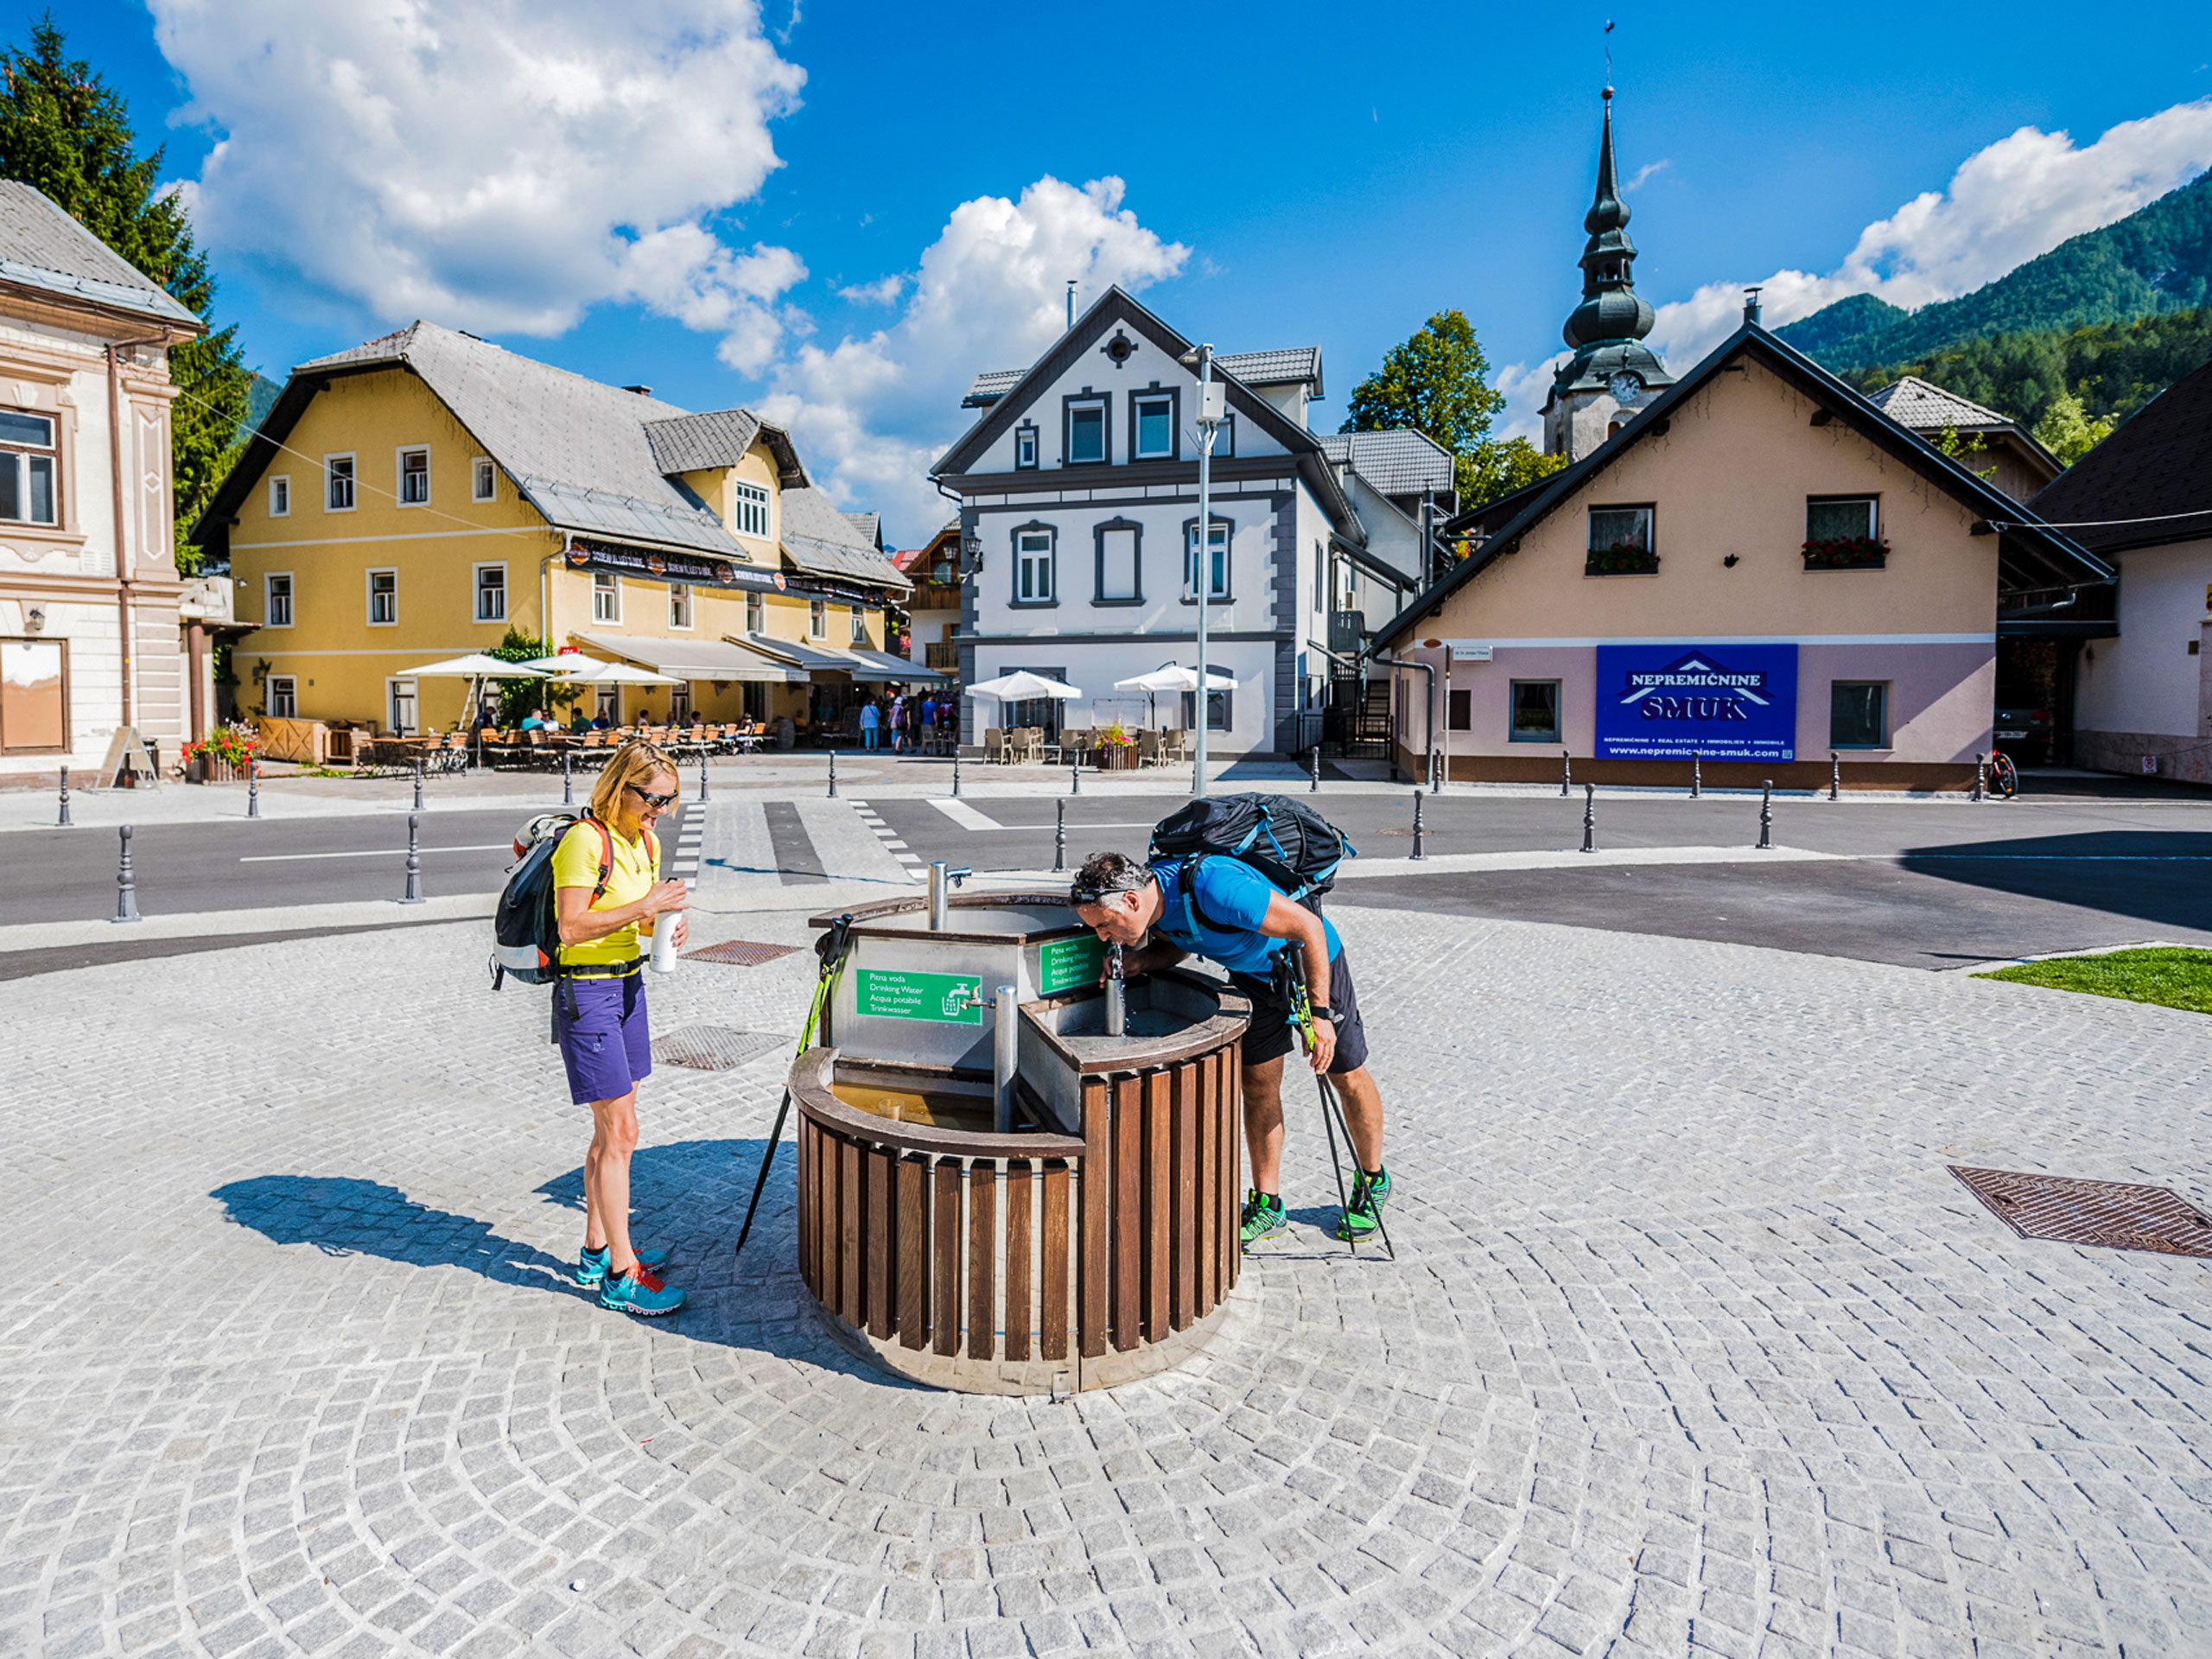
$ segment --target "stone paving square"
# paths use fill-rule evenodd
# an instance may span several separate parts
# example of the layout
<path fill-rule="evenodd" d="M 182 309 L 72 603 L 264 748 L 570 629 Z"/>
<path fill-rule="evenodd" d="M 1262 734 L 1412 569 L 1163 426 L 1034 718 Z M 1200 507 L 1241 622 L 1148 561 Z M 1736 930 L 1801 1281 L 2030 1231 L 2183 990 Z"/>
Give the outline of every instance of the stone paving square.
<path fill-rule="evenodd" d="M 480 920 L 124 963 L 16 981 L 5 1045 L 14 1270 L 0 1299 L 0 1656 L 940 1655 L 2190 1655 L 2212 1650 L 2212 1399 L 2203 1262 L 2016 1239 L 1946 1172 L 1952 1163 L 2158 1184 L 2205 1202 L 2212 1022 L 2185 1013 L 1801 953 L 1360 907 L 1351 893 L 1331 911 L 1356 955 L 1393 1137 L 1395 1263 L 1324 1238 L 1335 1202 L 1319 1125 L 1290 1090 L 1289 1238 L 1255 1254 L 1225 1325 L 1198 1363 L 1141 1384 L 1065 1402 L 951 1396 L 894 1382 L 849 1358 L 807 1312 L 793 1263 L 789 1151 L 744 1259 L 729 1253 L 788 1058 L 779 1050 L 726 1071 L 661 1067 L 644 1090 L 635 1195 L 639 1236 L 673 1246 L 694 1307 L 658 1325 L 604 1313 L 571 1283 L 588 1116 L 565 1103 L 542 991 L 487 991 Z M 753 969 L 693 964 L 651 990 L 656 1024 L 797 1033 L 815 964 L 806 951 Z M 800 942 L 812 906 L 899 879 L 873 847 L 870 885 L 772 892 L 756 875 L 700 935 Z M 706 859 L 747 852 L 710 825 Z"/>

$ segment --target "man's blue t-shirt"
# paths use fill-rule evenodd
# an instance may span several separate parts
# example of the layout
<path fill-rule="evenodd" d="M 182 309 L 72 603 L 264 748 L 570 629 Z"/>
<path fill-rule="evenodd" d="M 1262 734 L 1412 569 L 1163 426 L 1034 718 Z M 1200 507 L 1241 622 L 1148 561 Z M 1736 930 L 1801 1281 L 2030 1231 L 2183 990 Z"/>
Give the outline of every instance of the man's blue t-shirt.
<path fill-rule="evenodd" d="M 1230 971 L 1263 979 L 1272 974 L 1274 956 L 1290 942 L 1262 935 L 1257 930 L 1271 899 L 1281 891 L 1252 867 L 1230 856 L 1213 855 L 1192 859 L 1162 859 L 1150 866 L 1160 886 L 1164 909 L 1154 929 L 1179 949 L 1211 959 Z M 1342 948 L 1333 926 L 1323 918 L 1329 956 L 1332 961 Z M 1186 880 L 1195 887 L 1195 906 L 1185 887 Z"/>

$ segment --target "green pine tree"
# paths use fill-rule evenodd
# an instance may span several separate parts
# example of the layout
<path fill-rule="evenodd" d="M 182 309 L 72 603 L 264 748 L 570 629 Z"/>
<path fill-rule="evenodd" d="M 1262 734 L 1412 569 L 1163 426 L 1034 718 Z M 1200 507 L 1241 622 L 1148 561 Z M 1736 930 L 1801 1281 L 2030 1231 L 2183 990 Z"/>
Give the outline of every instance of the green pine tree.
<path fill-rule="evenodd" d="M 1421 330 L 1387 353 L 1381 367 L 1354 391 L 1343 432 L 1410 428 L 1421 431 L 1453 453 L 1455 484 L 1462 509 L 1484 504 L 1550 474 L 1566 464 L 1562 458 L 1545 455 L 1522 438 L 1497 439 L 1490 430 L 1506 399 L 1490 385 L 1490 366 L 1472 326 L 1459 310 L 1449 309 L 1433 315 Z"/>
<path fill-rule="evenodd" d="M 2045 415 L 2033 429 L 2033 436 L 2069 467 L 2113 431 L 2113 423 L 2107 419 L 2089 419 L 2080 398 L 2069 391 L 2060 391 L 2051 399 Z"/>
<path fill-rule="evenodd" d="M 108 245 L 201 318 L 208 318 L 215 294 L 215 282 L 178 199 L 158 188 L 163 149 L 140 154 L 125 103 L 86 61 L 67 57 L 66 37 L 49 12 L 32 26 L 28 46 L 0 50 L 0 175 L 32 185 L 48 195 Z M 172 378 L 183 392 L 171 407 L 177 564 L 187 572 L 197 567 L 198 552 L 182 539 L 236 457 L 252 376 L 242 362 L 234 324 L 169 350 Z"/>

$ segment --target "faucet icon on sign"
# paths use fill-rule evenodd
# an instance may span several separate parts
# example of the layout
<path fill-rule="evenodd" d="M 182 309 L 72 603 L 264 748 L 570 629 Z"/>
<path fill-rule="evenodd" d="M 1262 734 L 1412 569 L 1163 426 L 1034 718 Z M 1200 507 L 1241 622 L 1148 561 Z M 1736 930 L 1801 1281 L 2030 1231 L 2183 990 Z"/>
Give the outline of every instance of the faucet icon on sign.
<path fill-rule="evenodd" d="M 943 1017 L 957 1020 L 968 1009 L 983 1006 L 986 1001 L 980 994 L 981 980 L 977 979 L 956 987 L 944 995 L 941 1010 Z"/>

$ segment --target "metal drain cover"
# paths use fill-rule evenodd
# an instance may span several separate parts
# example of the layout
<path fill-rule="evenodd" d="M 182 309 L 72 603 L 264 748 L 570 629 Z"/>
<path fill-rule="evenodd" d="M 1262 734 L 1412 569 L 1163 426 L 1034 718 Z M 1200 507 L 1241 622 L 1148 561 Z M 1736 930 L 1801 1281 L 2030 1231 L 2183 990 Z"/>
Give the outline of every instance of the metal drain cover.
<path fill-rule="evenodd" d="M 2165 1188 L 1954 1166 L 1949 1171 L 2021 1237 L 2212 1259 L 2212 1217 Z"/>
<path fill-rule="evenodd" d="M 729 965 L 749 966 L 760 965 L 795 952 L 799 946 L 741 940 L 731 940 L 682 952 L 682 960 L 710 962 Z"/>
<path fill-rule="evenodd" d="M 791 1039 L 783 1035 L 708 1026 L 690 1026 L 676 1029 L 652 1043 L 655 1063 L 704 1070 L 726 1070 L 739 1067 L 763 1054 L 785 1046 Z"/>

